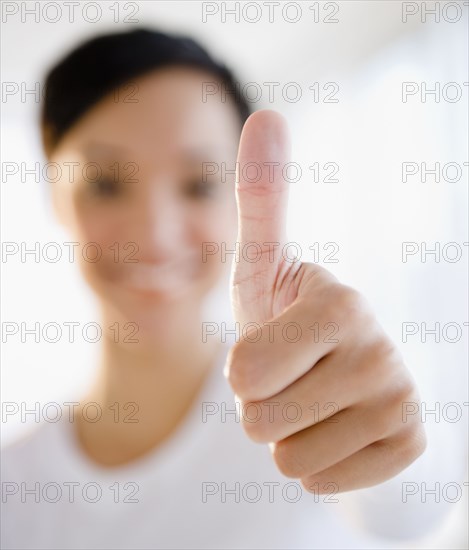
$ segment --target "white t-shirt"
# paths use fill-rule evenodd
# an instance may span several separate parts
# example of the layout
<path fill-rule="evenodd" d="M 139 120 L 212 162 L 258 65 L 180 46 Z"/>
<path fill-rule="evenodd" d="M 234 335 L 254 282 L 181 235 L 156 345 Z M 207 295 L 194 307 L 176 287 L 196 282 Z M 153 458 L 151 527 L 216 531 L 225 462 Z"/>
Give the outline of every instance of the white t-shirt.
<path fill-rule="evenodd" d="M 82 452 L 75 439 L 73 426 L 67 418 L 56 423 L 44 423 L 32 434 L 4 450 L 2 464 L 2 549 L 70 549 L 229 548 L 398 548 L 396 541 L 379 539 L 352 527 L 350 509 L 342 501 L 343 495 L 314 495 L 302 490 L 300 483 L 283 476 L 276 468 L 267 445 L 257 444 L 247 438 L 237 416 L 228 412 L 235 409 L 234 396 L 222 372 L 227 348 L 223 348 L 217 367 L 213 369 L 185 419 L 173 435 L 154 451 L 128 465 L 112 468 L 99 467 Z M 378 523 L 389 514 L 389 506 L 379 513 L 379 503 L 371 502 Z M 398 535 L 400 520 L 396 517 L 394 532 Z M 404 511 L 407 516 L 411 512 L 407 506 Z"/>

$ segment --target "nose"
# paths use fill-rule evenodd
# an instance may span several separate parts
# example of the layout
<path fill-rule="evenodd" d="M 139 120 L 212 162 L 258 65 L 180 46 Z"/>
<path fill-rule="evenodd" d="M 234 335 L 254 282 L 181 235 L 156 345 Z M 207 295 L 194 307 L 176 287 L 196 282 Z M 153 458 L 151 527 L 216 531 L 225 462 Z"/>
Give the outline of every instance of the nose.
<path fill-rule="evenodd" d="M 170 182 L 163 184 L 160 180 L 158 185 L 149 185 L 141 188 L 134 215 L 132 232 L 139 247 L 138 257 L 142 261 L 149 261 L 157 263 L 163 263 L 173 257 L 177 248 L 182 246 L 185 228 L 184 211 L 182 203 L 174 191 L 175 184 Z"/>

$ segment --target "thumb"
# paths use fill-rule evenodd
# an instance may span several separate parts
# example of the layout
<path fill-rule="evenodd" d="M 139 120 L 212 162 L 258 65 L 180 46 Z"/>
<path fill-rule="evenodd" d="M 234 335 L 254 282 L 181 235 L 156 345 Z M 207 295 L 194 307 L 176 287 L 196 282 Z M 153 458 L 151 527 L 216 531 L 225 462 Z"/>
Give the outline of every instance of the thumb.
<path fill-rule="evenodd" d="M 286 215 L 288 200 L 288 183 L 284 175 L 290 156 L 290 139 L 286 120 L 277 112 L 270 110 L 262 110 L 254 113 L 247 119 L 241 135 L 237 162 L 236 195 L 238 214 L 238 244 L 240 252 L 233 266 L 232 279 L 232 301 L 235 317 L 239 320 L 263 322 L 269 316 L 275 282 L 278 272 L 283 245 L 286 243 Z"/>

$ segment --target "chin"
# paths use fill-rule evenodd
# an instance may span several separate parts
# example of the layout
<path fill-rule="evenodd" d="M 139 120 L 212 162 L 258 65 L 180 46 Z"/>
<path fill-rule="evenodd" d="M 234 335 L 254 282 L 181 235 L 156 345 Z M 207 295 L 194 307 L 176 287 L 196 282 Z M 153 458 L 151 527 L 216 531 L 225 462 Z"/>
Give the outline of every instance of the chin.
<path fill-rule="evenodd" d="M 136 323 L 142 330 L 146 329 L 154 331 L 172 327 L 176 323 L 180 324 L 192 319 L 196 322 L 196 317 L 203 306 L 206 296 L 219 281 L 221 273 L 213 269 L 201 269 L 201 264 L 183 272 L 167 274 L 163 277 L 123 277 L 122 272 L 110 270 L 102 273 L 88 271 L 84 275 L 95 294 L 108 312 L 109 323 L 119 322 L 123 327 L 125 323 Z"/>
<path fill-rule="evenodd" d="M 213 285 L 203 284 L 195 282 L 165 291 L 153 289 L 132 288 L 122 285 L 105 282 L 98 287 L 94 285 L 95 292 L 108 314 L 109 324 L 117 322 L 124 328 L 127 323 L 136 325 L 140 331 L 155 333 L 157 330 L 159 335 L 177 330 L 182 324 L 189 320 L 197 321 L 197 314 L 201 310 L 206 295 Z M 131 333 L 130 325 L 124 332 Z"/>

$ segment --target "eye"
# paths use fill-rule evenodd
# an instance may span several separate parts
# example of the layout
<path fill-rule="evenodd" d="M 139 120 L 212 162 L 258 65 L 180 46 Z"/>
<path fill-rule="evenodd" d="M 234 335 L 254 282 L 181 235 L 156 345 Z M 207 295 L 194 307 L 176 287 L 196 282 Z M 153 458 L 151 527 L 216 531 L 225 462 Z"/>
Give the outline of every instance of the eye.
<path fill-rule="evenodd" d="M 102 178 L 95 180 L 91 182 L 91 189 L 94 194 L 105 197 L 112 197 L 117 195 L 121 192 L 121 187 L 119 183 L 110 177 L 102 177 Z"/>
<path fill-rule="evenodd" d="M 215 182 L 207 181 L 203 181 L 198 179 L 188 183 L 185 188 L 185 194 L 192 198 L 207 198 L 215 196 L 217 192 L 217 186 Z"/>

